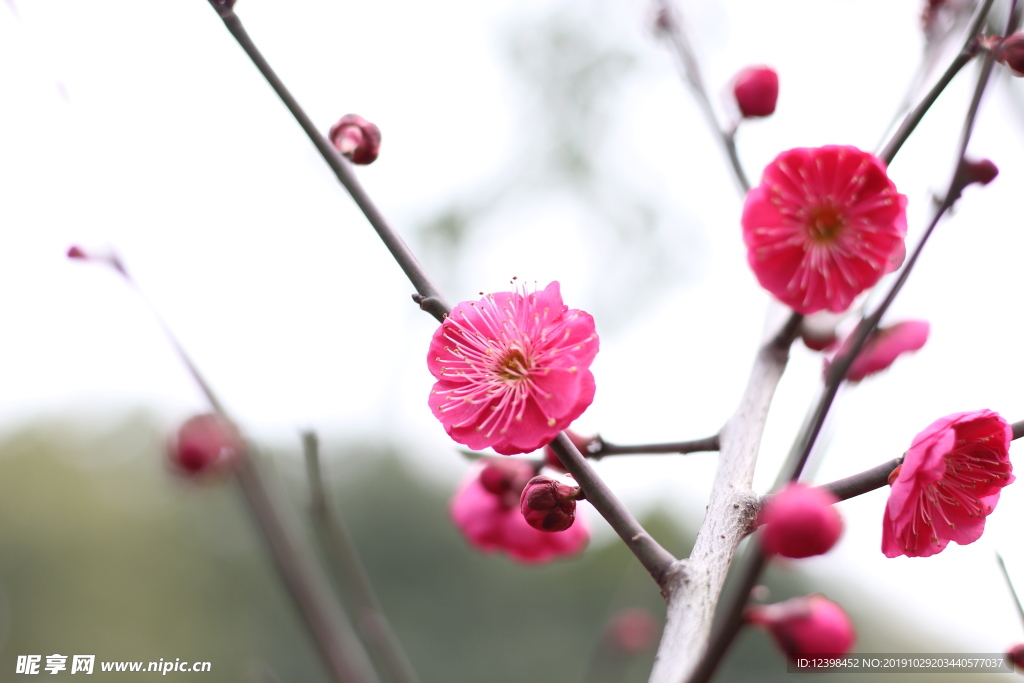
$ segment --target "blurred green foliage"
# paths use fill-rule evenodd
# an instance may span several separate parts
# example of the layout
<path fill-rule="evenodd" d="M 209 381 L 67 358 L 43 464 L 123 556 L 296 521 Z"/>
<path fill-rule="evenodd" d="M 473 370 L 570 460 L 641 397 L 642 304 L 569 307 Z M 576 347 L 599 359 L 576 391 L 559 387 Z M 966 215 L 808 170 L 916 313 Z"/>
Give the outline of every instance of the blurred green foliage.
<path fill-rule="evenodd" d="M 138 413 L 108 425 L 60 419 L 39 420 L 0 439 L 0 680 L 12 680 L 18 654 L 95 654 L 98 660 L 175 660 L 213 662 L 207 681 L 325 681 L 326 675 L 272 569 L 232 480 L 198 486 L 180 480 L 164 467 L 161 436 L 155 419 Z M 625 661 L 604 655 L 593 669 L 607 619 L 621 608 L 642 606 L 664 616 L 657 589 L 621 543 L 588 549 L 580 558 L 539 567 L 520 566 L 499 555 L 484 556 L 470 549 L 448 521 L 446 495 L 414 479 L 399 457 L 383 448 L 353 447 L 345 456 L 324 463 L 331 494 L 351 531 L 394 628 L 424 683 L 520 683 L 524 681 L 640 682 L 646 680 L 654 652 Z M 732 654 L 719 680 L 780 680 L 793 676 L 763 633 L 749 632 Z M 871 610 L 867 600 L 852 603 L 862 651 L 928 650 L 906 639 L 901 624 Z M 264 467 L 276 475 L 296 513 L 305 512 L 305 481 L 287 478 L 300 472 L 297 437 L 295 452 L 275 456 L 281 467 Z M 658 515 L 644 523 L 673 553 L 684 554 L 692 540 L 666 517 Z M 825 588 L 795 573 L 774 573 L 768 577 L 774 599 Z M 100 674 L 94 680 L 131 680 L 132 674 Z M 168 681 L 196 675 L 170 672 Z"/>

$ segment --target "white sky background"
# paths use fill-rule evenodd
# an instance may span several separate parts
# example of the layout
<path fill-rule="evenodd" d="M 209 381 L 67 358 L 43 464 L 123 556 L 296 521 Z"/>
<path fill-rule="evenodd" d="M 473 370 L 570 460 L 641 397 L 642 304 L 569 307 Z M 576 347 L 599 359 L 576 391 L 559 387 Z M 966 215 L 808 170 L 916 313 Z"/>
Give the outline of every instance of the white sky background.
<path fill-rule="evenodd" d="M 18 15 L 0 4 L 0 312 L 4 325 L 0 372 L 0 424 L 9 429 L 39 413 L 148 407 L 178 418 L 203 406 L 142 303 L 111 272 L 65 260 L 68 245 L 114 246 L 232 410 L 253 433 L 283 442 L 299 428 L 315 427 L 332 439 L 370 438 L 385 429 L 416 452 L 420 469 L 446 481 L 465 468 L 425 403 L 432 380 L 423 361 L 434 322 L 408 300 L 413 290 L 285 110 L 203 0 L 164 2 L 16 2 Z M 241 0 L 236 10 L 274 67 L 324 132 L 342 114 L 357 111 L 383 129 L 382 158 L 358 173 L 386 215 L 415 244 L 412 226 L 496 173 L 531 140 L 517 137 L 519 104 L 499 47 L 510 24 L 542 18 L 561 5 L 553 1 L 357 2 Z M 697 276 L 666 290 L 632 323 L 602 337 L 596 401 L 579 425 L 621 443 L 706 437 L 731 413 L 745 383 L 769 302 L 746 267 L 739 225 L 740 203 L 725 164 L 667 52 L 651 38 L 645 2 L 573 4 L 640 59 L 618 111 L 610 161 L 701 233 Z M 1002 173 L 989 188 L 968 190 L 954 217 L 942 224 L 889 318 L 920 317 L 932 321 L 932 338 L 922 352 L 841 396 L 825 434 L 830 448 L 816 479 L 839 478 L 899 455 L 930 421 L 953 412 L 990 407 L 1012 420 L 1024 419 L 1024 368 L 1019 364 L 1020 324 L 1014 311 L 1024 250 L 1018 189 L 1024 178 L 1024 116 L 1008 90 L 1022 84 L 998 77 L 986 99 L 970 151 L 995 160 Z M 784 148 L 835 143 L 875 148 L 916 67 L 922 43 L 917 0 L 737 0 L 710 4 L 691 0 L 683 7 L 712 92 L 718 93 L 742 66 L 765 62 L 780 71 L 781 93 L 776 116 L 741 129 L 738 146 L 751 177 Z M 843 504 L 848 530 L 836 551 L 800 566 L 850 574 L 850 595 L 874 594 L 905 614 L 918 613 L 936 634 L 956 634 L 963 651 L 1000 651 L 1024 635 L 994 562 L 993 550 L 1003 551 L 1019 583 L 1024 582 L 1024 551 L 1019 544 L 1024 498 L 1018 484 L 1007 489 L 982 541 L 927 559 L 886 559 L 879 552 L 883 491 Z M 542 283 L 559 278 L 567 304 L 582 307 L 603 277 L 580 210 L 556 199 L 495 216 L 450 302 L 503 288 L 511 275 Z M 910 246 L 928 218 L 929 192 L 945 184 L 972 85 L 970 69 L 953 84 L 890 169 L 898 188 L 909 197 Z M 714 456 L 607 459 L 599 469 L 637 512 L 664 501 L 695 514 L 704 506 Z M 797 345 L 766 434 L 757 485 L 768 488 L 817 387 L 821 360 Z"/>

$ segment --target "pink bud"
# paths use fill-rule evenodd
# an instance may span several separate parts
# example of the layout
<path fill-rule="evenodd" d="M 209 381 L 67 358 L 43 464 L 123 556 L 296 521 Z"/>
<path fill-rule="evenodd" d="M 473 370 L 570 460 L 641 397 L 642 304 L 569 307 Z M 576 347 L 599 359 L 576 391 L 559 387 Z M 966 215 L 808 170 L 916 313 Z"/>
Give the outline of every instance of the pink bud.
<path fill-rule="evenodd" d="M 963 186 L 976 183 L 984 186 L 990 183 L 999 173 L 998 168 L 991 160 L 985 159 L 977 161 L 972 161 L 965 159 L 961 167 Z"/>
<path fill-rule="evenodd" d="M 88 260 L 88 256 L 78 245 L 73 245 L 68 249 L 67 254 L 67 258 L 72 259 L 84 260 Z"/>
<path fill-rule="evenodd" d="M 571 527 L 575 519 L 576 501 L 581 492 L 579 488 L 566 485 L 547 476 L 537 476 L 529 481 L 523 491 L 520 500 L 520 510 L 529 525 L 539 530 L 551 532 L 562 531 Z"/>
<path fill-rule="evenodd" d="M 588 437 L 582 436 L 569 429 L 564 430 L 572 442 L 584 457 L 589 457 L 589 444 L 596 442 L 597 437 Z M 544 450 L 545 460 L 545 465 L 555 470 L 563 473 L 568 472 L 554 451 L 549 444 Z"/>
<path fill-rule="evenodd" d="M 1020 32 L 1016 32 L 1005 38 L 998 41 L 992 50 L 993 59 L 998 62 L 1007 65 L 1017 77 L 1024 77 L 1024 33 Z"/>
<path fill-rule="evenodd" d="M 230 422 L 215 414 L 202 414 L 191 418 L 181 425 L 174 440 L 170 445 L 169 457 L 173 465 L 184 474 L 191 476 L 204 476 L 229 470 L 241 457 L 245 447 L 237 430 Z"/>
<path fill-rule="evenodd" d="M 347 158 L 354 164 L 366 165 L 371 163 L 378 157 L 381 140 L 381 134 L 378 126 L 355 114 L 347 114 L 331 127 L 328 137 L 334 146 Z"/>
<path fill-rule="evenodd" d="M 1024 643 L 1020 643 L 1012 646 L 1006 654 L 1006 663 L 1010 666 L 1018 673 L 1024 673 Z"/>
<path fill-rule="evenodd" d="M 641 654 L 651 649 L 656 643 L 659 632 L 659 625 L 653 614 L 649 610 L 642 608 L 630 608 L 621 611 L 614 615 L 608 623 L 605 636 L 608 643 L 612 648 L 622 654 L 629 655 Z"/>
<path fill-rule="evenodd" d="M 747 67 L 738 73 L 734 81 L 733 90 L 736 101 L 743 116 L 747 118 L 769 116 L 775 111 L 779 88 L 779 83 L 777 73 L 769 67 L 765 66 Z"/>
<path fill-rule="evenodd" d="M 839 605 L 818 594 L 794 598 L 778 604 L 752 606 L 747 609 L 746 618 L 749 623 L 766 629 L 770 632 L 779 648 L 791 659 L 797 656 L 816 654 L 845 654 L 851 647 L 855 639 L 855 632 L 849 617 Z"/>
<path fill-rule="evenodd" d="M 758 522 L 765 525 L 761 541 L 765 552 L 791 558 L 802 558 L 823 554 L 832 548 L 840 536 L 843 528 L 842 519 L 833 505 L 839 501 L 834 495 L 825 490 L 794 483 L 769 499 L 759 517 Z"/>

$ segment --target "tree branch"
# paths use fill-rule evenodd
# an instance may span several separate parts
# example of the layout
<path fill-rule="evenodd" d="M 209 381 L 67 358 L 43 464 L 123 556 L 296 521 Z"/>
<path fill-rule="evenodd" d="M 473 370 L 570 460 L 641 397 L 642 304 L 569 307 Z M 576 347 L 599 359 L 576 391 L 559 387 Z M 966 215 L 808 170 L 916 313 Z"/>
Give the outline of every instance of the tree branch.
<path fill-rule="evenodd" d="M 359 183 L 349 164 L 319 132 L 263 57 L 232 10 L 210 0 L 224 24 L 296 119 L 339 180 L 355 201 L 417 290 L 414 301 L 441 322 L 451 310 L 402 238 L 387 222 Z M 580 485 L 588 499 L 622 538 L 659 584 L 665 568 L 676 559 L 649 535 L 600 478 L 563 432 L 551 445 L 564 465 Z"/>
<path fill-rule="evenodd" d="M 717 469 L 705 517 L 689 558 L 675 563 L 663 588 L 668 604 L 666 625 L 649 683 L 677 683 L 689 677 L 701 661 L 708 642 L 715 608 L 736 548 L 749 531 L 757 510 L 758 498 L 751 488 L 757 455 L 771 400 L 788 361 L 790 347 L 797 334 L 803 317 L 795 312 L 776 336 L 760 349 L 743 396 L 736 411 L 720 432 L 720 450 Z"/>
<path fill-rule="evenodd" d="M 862 320 L 852 337 L 849 351 L 835 360 L 829 371 L 823 392 L 806 420 L 776 483 L 776 489 L 786 482 L 798 479 L 819 433 L 840 385 L 854 359 L 868 337 L 876 328 L 880 320 L 906 282 L 924 247 L 939 221 L 955 200 L 958 188 L 962 187 L 962 164 L 979 106 L 993 66 L 991 59 L 986 55 L 965 120 L 957 155 L 955 169 L 944 196 L 922 238 L 886 297 L 873 314 Z M 742 613 L 750 593 L 766 563 L 758 548 L 752 545 L 737 571 L 736 588 L 729 596 L 720 612 L 720 617 L 711 638 L 707 653 L 691 676 L 687 679 L 688 683 L 706 683 L 709 679 L 742 625 Z M 991 0 L 986 0 L 979 17 L 982 22 L 991 5 Z"/>

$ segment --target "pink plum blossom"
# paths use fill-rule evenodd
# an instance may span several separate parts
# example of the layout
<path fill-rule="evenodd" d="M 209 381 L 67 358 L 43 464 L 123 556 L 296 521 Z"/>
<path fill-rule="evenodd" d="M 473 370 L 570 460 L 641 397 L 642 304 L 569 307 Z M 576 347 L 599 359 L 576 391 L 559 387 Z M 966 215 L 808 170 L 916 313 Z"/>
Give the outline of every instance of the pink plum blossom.
<path fill-rule="evenodd" d="M 851 146 L 827 146 L 818 148 L 797 148 L 782 153 L 764 169 L 760 185 L 748 192 L 741 219 L 749 263 L 762 287 L 799 313 L 809 314 L 826 309 L 837 313 L 847 310 L 857 296 L 899 266 L 905 257 L 906 197 L 897 192 L 881 159 Z"/>
<path fill-rule="evenodd" d="M 870 375 L 886 370 L 902 354 L 919 350 L 923 347 L 929 337 L 930 327 L 929 322 L 922 320 L 907 320 L 888 327 L 880 328 L 870 335 L 857 356 L 846 373 L 846 380 L 857 383 Z M 846 353 L 850 346 L 849 336 L 831 359 L 825 359 L 824 370 L 826 375 L 833 361 Z"/>
<path fill-rule="evenodd" d="M 986 518 L 994 509 L 1002 488 L 1014 480 L 1008 452 L 1013 433 L 1007 422 L 992 410 L 980 410 L 953 414 L 935 421 L 915 438 L 897 474 L 890 478 L 891 489 L 883 520 L 882 552 L 887 556 L 927 557 L 942 551 L 952 540 L 962 545 L 974 542 L 982 535 Z"/>
<path fill-rule="evenodd" d="M 832 548 L 842 533 L 843 525 L 842 520 L 834 505 L 838 500 L 834 495 L 825 490 L 794 483 L 770 498 L 759 516 L 758 522 L 765 525 L 761 540 L 764 552 L 791 558 L 802 558 L 823 554 Z"/>
<path fill-rule="evenodd" d="M 579 486 L 572 486 L 546 476 L 537 476 L 530 480 L 522 492 L 520 502 L 521 513 L 529 525 L 543 531 L 553 532 L 562 531 L 572 526 L 576 516 L 576 502 L 581 493 Z"/>
<path fill-rule="evenodd" d="M 504 455 L 532 452 L 550 442 L 591 404 L 595 393 L 595 381 L 589 367 L 598 350 L 599 342 L 591 315 L 563 305 L 557 280 L 541 291 L 498 292 L 473 301 L 459 303 L 434 334 L 428 354 L 428 367 L 436 379 L 428 403 L 452 439 L 477 451 L 489 447 Z"/>
<path fill-rule="evenodd" d="M 844 654 L 849 651 L 855 639 L 855 631 L 852 623 L 842 607 L 819 594 L 813 594 L 770 605 L 755 605 L 748 608 L 746 618 L 749 623 L 766 629 L 770 632 L 779 648 L 791 659 L 796 656 L 815 654 Z"/>
<path fill-rule="evenodd" d="M 542 531 L 529 525 L 520 511 L 519 503 L 522 488 L 534 471 L 530 464 L 520 460 L 507 460 L 512 466 L 521 468 L 521 475 L 508 478 L 509 490 L 498 494 L 484 487 L 480 476 L 488 466 L 477 466 L 471 471 L 455 493 L 450 505 L 450 513 L 453 521 L 471 545 L 484 552 L 505 551 L 512 559 L 525 563 L 541 563 L 576 554 L 585 547 L 589 539 L 589 527 L 582 517 L 566 530 L 554 532 Z"/>

